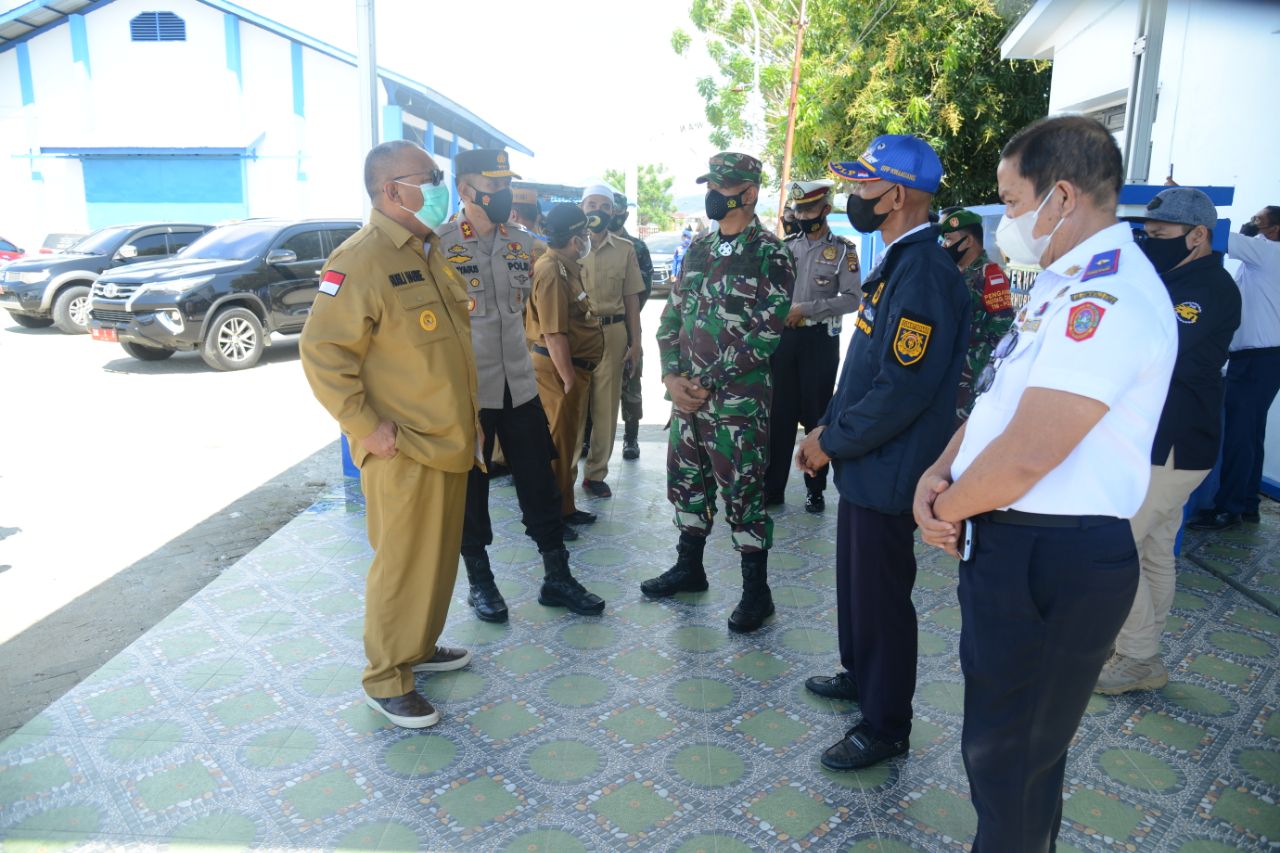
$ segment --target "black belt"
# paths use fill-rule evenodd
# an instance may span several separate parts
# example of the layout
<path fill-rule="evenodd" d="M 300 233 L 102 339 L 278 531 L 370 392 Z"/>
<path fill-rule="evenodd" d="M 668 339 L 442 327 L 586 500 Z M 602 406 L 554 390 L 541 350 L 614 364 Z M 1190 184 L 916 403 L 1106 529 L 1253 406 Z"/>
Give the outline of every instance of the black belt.
<path fill-rule="evenodd" d="M 615 315 L 603 316 L 599 318 L 602 325 L 608 325 L 625 321 L 625 314 Z"/>
<path fill-rule="evenodd" d="M 598 363 L 583 359 L 575 358 L 571 358 L 571 363 L 576 367 L 589 371 L 594 371 Z M 535 344 L 530 346 L 532 351 L 549 358 L 552 356 L 549 350 L 542 346 Z"/>
<path fill-rule="evenodd" d="M 1014 510 L 998 510 L 985 513 L 979 517 L 985 520 L 1002 524 L 1022 526 L 1060 528 L 1091 528 L 1117 522 L 1122 519 L 1110 516 L 1092 515 L 1065 515 L 1030 513 Z"/>

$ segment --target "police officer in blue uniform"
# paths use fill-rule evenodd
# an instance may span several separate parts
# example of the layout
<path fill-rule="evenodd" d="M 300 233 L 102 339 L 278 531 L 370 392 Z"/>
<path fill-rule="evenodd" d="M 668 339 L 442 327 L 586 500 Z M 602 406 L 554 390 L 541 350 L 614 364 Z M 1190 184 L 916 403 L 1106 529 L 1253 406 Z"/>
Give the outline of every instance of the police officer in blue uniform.
<path fill-rule="evenodd" d="M 822 764 L 831 770 L 850 770 L 868 766 L 907 752 L 917 664 L 917 619 L 911 596 L 917 570 L 913 547 L 912 489 L 916 480 L 945 444 L 954 424 L 956 392 L 967 349 L 969 294 L 960 271 L 938 243 L 939 229 L 928 221 L 931 202 L 942 176 L 941 163 L 930 145 L 914 136 L 889 135 L 876 138 L 856 162 L 830 164 L 835 175 L 853 182 L 846 211 L 851 224 L 861 233 L 880 232 L 887 246 L 882 262 L 863 279 L 856 325 L 835 394 L 817 428 L 808 433 L 796 454 L 796 465 L 810 475 L 831 460 L 840 497 L 836 554 L 839 646 L 843 673 L 808 678 L 806 688 L 822 696 L 860 701 L 863 719 L 822 755 Z"/>
<path fill-rule="evenodd" d="M 1142 505 L 1150 473 L 1150 452 L 1177 353 L 1176 320 L 1167 290 L 1115 211 L 1123 176 L 1119 148 L 1104 127 L 1086 116 L 1064 116 L 1040 120 L 1017 133 L 1004 148 L 997 172 L 999 194 L 1007 207 L 996 240 L 1011 262 L 1043 267 L 1020 314 L 974 385 L 977 400 L 970 417 L 918 483 L 913 507 L 925 541 L 952 553 L 970 551 L 960 565 L 958 593 L 963 621 L 959 652 L 965 683 L 962 753 L 979 822 L 972 849 L 978 853 L 1046 853 L 1055 847 L 1062 811 L 1062 787 L 1068 750 L 1112 641 L 1128 613 L 1138 581 L 1138 559 L 1129 519 Z"/>

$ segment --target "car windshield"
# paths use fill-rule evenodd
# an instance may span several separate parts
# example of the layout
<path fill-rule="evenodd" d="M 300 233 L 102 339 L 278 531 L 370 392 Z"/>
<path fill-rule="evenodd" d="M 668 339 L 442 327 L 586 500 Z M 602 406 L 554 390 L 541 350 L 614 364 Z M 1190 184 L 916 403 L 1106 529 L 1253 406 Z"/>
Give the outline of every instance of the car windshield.
<path fill-rule="evenodd" d="M 114 252 L 119 242 L 132 230 L 132 226 L 117 226 L 104 228 L 94 232 L 68 248 L 66 252 L 104 255 Z"/>
<path fill-rule="evenodd" d="M 673 254 L 681 240 L 681 232 L 662 232 L 643 239 L 646 245 L 651 253 L 662 254 Z"/>
<path fill-rule="evenodd" d="M 189 259 L 247 260 L 262 254 L 280 229 L 279 224 L 241 223 L 217 228 L 207 233 L 178 253 L 178 257 Z"/>

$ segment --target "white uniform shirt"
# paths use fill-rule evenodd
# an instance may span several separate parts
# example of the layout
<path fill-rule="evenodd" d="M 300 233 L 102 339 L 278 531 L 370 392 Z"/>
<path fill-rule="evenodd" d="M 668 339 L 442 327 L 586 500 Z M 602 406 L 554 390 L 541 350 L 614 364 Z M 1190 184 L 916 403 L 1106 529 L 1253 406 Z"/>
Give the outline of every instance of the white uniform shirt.
<path fill-rule="evenodd" d="M 1142 504 L 1150 480 L 1150 453 L 1177 353 L 1177 323 L 1167 291 L 1144 254 L 1135 244 L 1128 224 L 1120 223 L 1100 231 L 1063 256 L 1039 275 L 1014 326 L 1019 335 L 1015 349 L 1000 364 L 991 389 L 977 398 L 952 470 L 953 480 L 961 476 L 983 450 L 1006 429 L 1027 387 L 1040 387 L 1081 395 L 1105 403 L 1110 409 L 1065 459 L 1008 508 L 1038 514 L 1132 517 Z"/>
<path fill-rule="evenodd" d="M 1238 233 L 1231 233 L 1228 238 L 1228 255 L 1242 263 L 1236 274 L 1236 281 L 1241 294 L 1241 323 L 1229 347 L 1229 351 L 1280 346 L 1280 242 L 1270 240 L 1260 235 L 1250 239 Z"/>

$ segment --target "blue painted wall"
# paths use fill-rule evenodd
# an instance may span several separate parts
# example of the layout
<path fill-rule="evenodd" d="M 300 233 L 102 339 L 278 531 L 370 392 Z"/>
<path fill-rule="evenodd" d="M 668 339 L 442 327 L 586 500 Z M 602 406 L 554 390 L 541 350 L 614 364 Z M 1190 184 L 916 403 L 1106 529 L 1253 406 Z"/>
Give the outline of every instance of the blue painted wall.
<path fill-rule="evenodd" d="M 202 222 L 212 222 L 248 216 L 245 189 L 244 161 L 238 158 L 162 157 L 129 157 L 125 158 L 85 158 L 82 162 L 87 212 L 91 228 L 113 224 L 152 219 L 169 219 Z"/>

